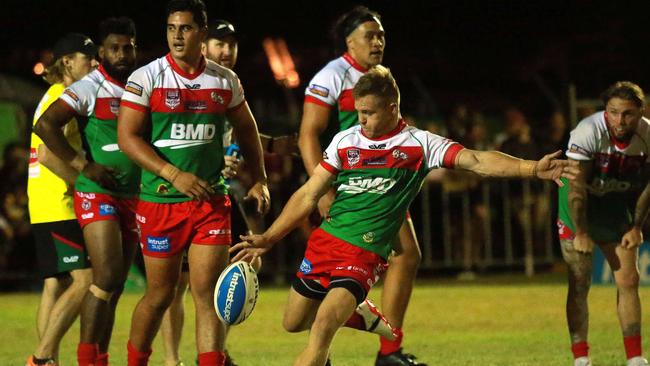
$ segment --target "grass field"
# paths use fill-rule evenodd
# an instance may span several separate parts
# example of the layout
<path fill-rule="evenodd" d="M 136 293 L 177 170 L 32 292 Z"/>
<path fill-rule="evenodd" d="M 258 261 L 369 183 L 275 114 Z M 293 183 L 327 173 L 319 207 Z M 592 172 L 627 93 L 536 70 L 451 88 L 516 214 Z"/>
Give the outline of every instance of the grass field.
<path fill-rule="evenodd" d="M 496 277 L 469 283 L 424 280 L 419 281 L 413 295 L 405 327 L 404 348 L 430 365 L 458 366 L 462 365 L 537 366 L 572 365 L 564 316 L 565 284 L 556 276 L 541 276 L 532 281 L 517 277 Z M 287 334 L 281 327 L 281 318 L 287 294 L 287 288 L 262 287 L 257 306 L 251 317 L 244 323 L 233 328 L 228 343 L 228 349 L 238 363 L 245 366 L 289 365 L 305 343 L 307 334 Z M 36 345 L 35 316 L 39 294 L 32 293 L 0 294 L 0 365 L 21 365 Z M 590 296 L 591 332 L 591 353 L 595 366 L 625 366 L 625 358 L 615 310 L 615 288 L 594 286 Z M 377 336 L 343 328 L 336 337 L 332 351 L 332 362 L 335 366 L 354 365 L 373 366 L 378 344 Z M 110 352 L 113 365 L 126 365 L 126 347 L 131 311 L 141 294 L 127 292 L 120 303 Z M 195 355 L 193 344 L 193 312 L 192 303 L 188 296 L 186 300 L 188 317 L 182 345 L 182 355 L 189 366 Z M 78 322 L 64 340 L 61 351 L 61 366 L 76 365 L 76 344 L 78 340 Z M 643 288 L 641 294 L 645 315 L 643 326 L 645 353 L 649 355 L 650 333 L 649 328 L 650 288 Z M 162 347 L 157 338 L 151 360 L 151 365 L 162 365 Z M 371 298 L 379 298 L 378 288 L 371 291 Z"/>

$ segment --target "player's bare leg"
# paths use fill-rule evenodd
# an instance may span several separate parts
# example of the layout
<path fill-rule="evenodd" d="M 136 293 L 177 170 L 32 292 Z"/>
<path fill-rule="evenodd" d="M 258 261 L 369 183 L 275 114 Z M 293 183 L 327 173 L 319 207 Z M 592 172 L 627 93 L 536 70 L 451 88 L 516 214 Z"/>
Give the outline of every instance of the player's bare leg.
<path fill-rule="evenodd" d="M 39 340 L 43 337 L 53 308 L 58 299 L 71 283 L 72 280 L 68 273 L 58 276 L 45 278 L 44 281 L 43 288 L 37 312 L 37 331 Z"/>
<path fill-rule="evenodd" d="M 566 306 L 566 314 L 570 338 L 575 358 L 584 357 L 588 357 L 588 331 L 589 323 L 588 300 L 588 295 L 591 283 L 592 263 L 592 256 L 575 251 L 571 240 L 561 240 L 562 255 L 568 267 L 568 290 Z"/>
<path fill-rule="evenodd" d="M 126 280 L 128 275 L 128 271 L 133 261 L 138 243 L 138 236 L 136 232 L 132 232 L 130 233 L 122 234 L 122 262 L 123 264 L 121 277 L 115 281 L 119 281 L 119 286 L 114 292 L 108 304 L 109 310 L 106 316 L 105 324 L 103 334 L 98 338 L 99 350 L 99 354 L 107 354 L 112 334 L 115 317 L 115 310 L 124 288 L 124 283 Z M 118 273 L 114 275 L 118 278 Z"/>
<path fill-rule="evenodd" d="M 145 353 L 149 351 L 154 338 L 160 326 L 164 313 L 172 302 L 176 291 L 178 280 L 180 276 L 182 259 L 183 253 L 178 253 L 177 255 L 166 258 L 160 258 L 144 256 L 144 262 L 147 275 L 147 286 L 146 291 L 143 297 L 136 306 L 132 317 L 129 342 L 133 349 L 140 352 Z"/>
<path fill-rule="evenodd" d="M 190 270 L 190 287 L 196 310 L 196 334 L 197 350 L 199 354 L 210 352 L 223 352 L 225 343 L 225 325 L 218 319 L 213 303 L 214 289 L 218 278 L 223 269 L 227 266 L 229 258 L 228 245 L 203 245 L 191 244 L 188 255 Z"/>
<path fill-rule="evenodd" d="M 34 354 L 37 358 L 51 358 L 58 360 L 59 345 L 61 340 L 78 316 L 84 295 L 87 291 L 92 279 L 92 273 L 90 268 L 84 269 L 74 270 L 70 272 L 70 283 L 60 296 L 56 300 L 49 313 L 49 320 L 43 333 L 40 337 L 39 345 Z"/>
<path fill-rule="evenodd" d="M 294 363 L 294 366 L 322 366 L 326 364 L 327 359 L 331 343 L 337 331 L 349 318 L 357 307 L 356 300 L 354 296 L 346 289 L 340 288 L 334 288 L 329 291 L 320 305 L 310 330 L 308 345 L 298 357 Z"/>
<path fill-rule="evenodd" d="M 628 360 L 637 357 L 641 359 L 641 305 L 638 292 L 639 282 L 639 273 L 637 265 L 638 249 L 626 249 L 615 243 L 600 246 L 612 270 L 617 288 L 617 309 L 619 321 L 624 339 L 625 348 Z"/>
<path fill-rule="evenodd" d="M 185 294 L 187 290 L 189 281 L 189 273 L 183 271 L 181 274 L 175 296 L 171 304 L 165 313 L 162 320 L 160 332 L 163 338 L 163 345 L 165 352 L 165 366 L 176 366 L 180 360 L 179 350 L 184 322 L 185 311 L 184 304 Z"/>
<path fill-rule="evenodd" d="M 392 325 L 397 328 L 402 328 L 417 272 L 421 259 L 421 253 L 412 222 L 409 218 L 403 224 L 400 229 L 398 239 L 399 242 L 394 255 L 389 258 L 389 267 L 385 276 L 384 281 L 381 298 L 383 314 Z"/>
<path fill-rule="evenodd" d="M 305 297 L 297 292 L 294 288 L 290 288 L 288 299 L 283 318 L 283 328 L 289 332 L 300 332 L 310 328 L 316 316 L 321 301 Z"/>

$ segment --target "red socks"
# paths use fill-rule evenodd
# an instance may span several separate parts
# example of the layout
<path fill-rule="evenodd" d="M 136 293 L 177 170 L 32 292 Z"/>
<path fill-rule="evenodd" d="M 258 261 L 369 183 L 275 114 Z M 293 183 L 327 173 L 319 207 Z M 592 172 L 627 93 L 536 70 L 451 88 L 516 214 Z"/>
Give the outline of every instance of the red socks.
<path fill-rule="evenodd" d="M 588 342 L 584 341 L 572 344 L 571 349 L 575 360 L 576 359 L 582 357 L 588 357 L 588 355 L 589 347 Z"/>
<path fill-rule="evenodd" d="M 107 353 L 99 353 L 96 358 L 94 366 L 109 366 L 109 354 Z"/>
<path fill-rule="evenodd" d="M 403 332 L 401 328 L 395 328 L 395 332 L 397 336 L 393 341 L 387 339 L 383 337 L 380 337 L 380 354 L 384 356 L 398 351 L 401 347 L 403 336 Z"/>
<path fill-rule="evenodd" d="M 152 352 L 151 349 L 146 352 L 142 352 L 135 349 L 129 340 L 127 345 L 128 357 L 128 366 L 148 366 L 148 360 Z"/>
<path fill-rule="evenodd" d="M 98 349 L 98 345 L 94 343 L 79 343 L 77 350 L 77 360 L 79 366 L 90 366 L 94 365 L 97 358 L 99 352 Z"/>
<path fill-rule="evenodd" d="M 215 352 L 210 352 L 202 353 L 198 355 L 198 366 L 224 366 L 226 357 L 224 352 L 213 351 Z"/>
<path fill-rule="evenodd" d="M 360 330 L 366 330 L 365 323 L 363 317 L 359 314 L 355 312 L 353 312 L 353 313 L 343 326 L 347 327 Z"/>
<path fill-rule="evenodd" d="M 624 337 L 624 346 L 626 353 L 627 359 L 630 359 L 634 357 L 640 356 L 642 355 L 641 342 L 641 335 L 633 336 Z"/>

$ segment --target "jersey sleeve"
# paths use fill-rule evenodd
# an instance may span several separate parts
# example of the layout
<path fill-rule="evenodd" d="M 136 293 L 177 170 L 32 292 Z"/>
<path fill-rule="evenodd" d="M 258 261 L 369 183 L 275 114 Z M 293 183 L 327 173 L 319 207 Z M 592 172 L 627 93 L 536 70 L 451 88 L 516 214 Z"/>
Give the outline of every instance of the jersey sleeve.
<path fill-rule="evenodd" d="M 424 136 L 425 144 L 425 157 L 428 170 L 440 168 L 454 168 L 457 156 L 460 151 L 464 149 L 464 146 L 452 140 L 425 131 L 425 138 Z"/>
<path fill-rule="evenodd" d="M 334 69 L 326 67 L 317 73 L 310 82 L 305 91 L 305 103 L 312 103 L 324 106 L 328 108 L 336 104 L 338 96 L 341 92 L 340 87 L 341 82 L 340 77 L 335 71 Z"/>
<path fill-rule="evenodd" d="M 154 77 L 148 68 L 142 67 L 131 74 L 125 86 L 121 101 L 121 105 L 134 109 L 144 111 L 148 110 L 150 107 L 150 99 L 153 89 Z"/>
<path fill-rule="evenodd" d="M 331 173 L 335 175 L 342 170 L 342 162 L 338 153 L 338 146 L 340 139 L 336 136 L 329 145 L 323 152 L 323 159 L 320 164 L 323 167 Z"/>
<path fill-rule="evenodd" d="M 59 99 L 66 103 L 77 115 L 84 116 L 90 116 L 94 110 L 94 106 L 96 93 L 96 88 L 92 82 L 84 78 L 72 84 L 64 90 Z"/>
<path fill-rule="evenodd" d="M 570 159 L 587 161 L 592 159 L 594 153 L 597 149 L 597 139 L 595 125 L 594 121 L 591 119 L 585 119 L 579 123 L 577 127 L 570 133 L 570 137 L 566 154 Z"/>
<path fill-rule="evenodd" d="M 229 78 L 231 85 L 232 97 L 230 102 L 227 108 L 230 109 L 234 109 L 242 105 L 245 100 L 244 91 L 240 80 L 236 74 L 232 73 L 232 74 Z"/>

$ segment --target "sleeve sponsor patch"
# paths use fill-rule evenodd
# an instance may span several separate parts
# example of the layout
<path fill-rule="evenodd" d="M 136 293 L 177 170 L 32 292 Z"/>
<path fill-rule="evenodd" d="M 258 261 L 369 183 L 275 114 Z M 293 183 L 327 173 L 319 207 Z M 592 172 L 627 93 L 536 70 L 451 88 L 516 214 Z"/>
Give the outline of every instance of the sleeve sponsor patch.
<path fill-rule="evenodd" d="M 65 89 L 64 92 L 64 94 L 68 95 L 71 98 L 76 102 L 79 102 L 79 98 L 73 91 L 69 89 Z"/>
<path fill-rule="evenodd" d="M 318 95 L 322 97 L 328 97 L 329 95 L 329 89 L 325 87 L 316 84 L 312 84 L 309 88 L 308 90 L 312 93 Z"/>
<path fill-rule="evenodd" d="M 569 147 L 569 152 L 574 153 L 580 154 L 585 156 L 590 157 L 591 155 L 591 153 L 585 149 L 575 144 L 571 144 L 570 149 Z"/>
<path fill-rule="evenodd" d="M 128 81 L 125 87 L 125 90 L 138 96 L 142 96 L 143 91 L 143 87 L 136 83 L 132 81 Z"/>

